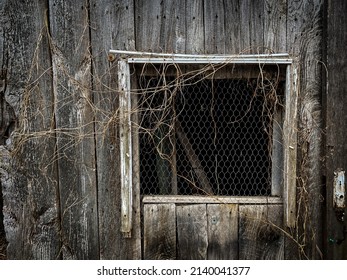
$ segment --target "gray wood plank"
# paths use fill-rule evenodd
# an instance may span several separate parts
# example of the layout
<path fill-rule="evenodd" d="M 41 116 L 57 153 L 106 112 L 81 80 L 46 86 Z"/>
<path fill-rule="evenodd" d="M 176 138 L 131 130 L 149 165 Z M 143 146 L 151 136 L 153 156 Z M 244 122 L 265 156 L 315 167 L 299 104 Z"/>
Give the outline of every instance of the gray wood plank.
<path fill-rule="evenodd" d="M 159 0 L 147 1 L 135 0 L 135 7 L 136 29 L 136 49 L 139 51 L 143 51 L 160 52 L 164 51 L 160 43 L 160 37 L 163 13 L 163 1 Z"/>
<path fill-rule="evenodd" d="M 90 5 L 91 37 L 91 46 L 93 57 L 93 87 L 94 93 L 93 98 L 95 109 L 95 132 L 98 191 L 98 208 L 100 251 L 100 259 L 139 259 L 141 255 L 139 221 L 140 217 L 138 187 L 134 184 L 133 195 L 133 227 L 131 239 L 123 239 L 120 230 L 120 209 L 121 205 L 120 194 L 119 139 L 118 122 L 116 113 L 118 108 L 117 63 L 109 63 L 107 56 L 109 49 L 135 50 L 134 1 L 121 1 L 116 4 L 111 0 L 104 0 L 100 1 L 92 0 Z"/>
<path fill-rule="evenodd" d="M 287 0 L 266 0 L 264 10 L 264 51 L 271 53 L 281 53 L 286 52 L 287 48 L 287 26 L 286 22 L 287 18 Z"/>
<path fill-rule="evenodd" d="M 53 85 L 55 101 L 55 118 L 57 129 L 57 157 L 59 177 L 59 186 L 62 224 L 61 231 L 63 243 L 63 259 L 99 259 L 99 254 L 96 175 L 93 115 L 91 93 L 91 57 L 89 45 L 89 28 L 87 2 L 72 2 L 67 5 L 60 1 L 51 0 L 49 4 L 50 26 L 53 49 L 52 53 L 53 67 Z"/>
<path fill-rule="evenodd" d="M 321 197 L 321 177 L 316 174 L 322 174 L 322 163 L 321 159 L 322 153 L 322 114 L 321 110 L 322 64 L 318 62 L 322 60 L 322 28 L 323 2 L 319 0 L 307 1 L 301 1 L 287 0 L 288 5 L 287 26 L 287 36 L 288 49 L 292 55 L 298 58 L 297 65 L 299 77 L 299 86 L 298 127 L 301 128 L 298 132 L 298 160 L 299 164 L 298 175 L 301 179 L 301 187 L 298 193 L 298 202 L 305 202 L 299 205 L 297 215 L 300 235 L 303 239 L 299 241 L 306 243 L 305 250 L 308 258 L 321 259 L 322 237 L 322 219 L 316 217 L 322 217 L 322 209 L 323 205 Z"/>
<path fill-rule="evenodd" d="M 55 142 L 53 109 L 52 105 L 54 101 L 52 88 L 51 63 L 49 48 L 49 38 L 46 23 L 46 17 L 47 3 L 42 1 L 32 1 L 20 3 L 15 1 L 2 1 L 0 8 L 1 19 L 0 24 L 0 70 L 3 75 L 2 83 L 0 87 L 0 104 L 9 116 L 4 136 L 8 139 L 7 145 L 1 142 L 0 159 L 1 187 L 3 192 L 4 206 L 3 211 L 7 242 L 7 259 L 54 259 L 59 258 L 60 243 L 59 228 L 59 207 L 56 194 L 57 190 L 57 167 L 54 160 Z M 16 139 L 10 134 L 14 127 L 14 121 L 16 121 Z M 4 124 L 0 118 L 0 127 Z"/>
<path fill-rule="evenodd" d="M 298 81 L 299 81 L 297 65 L 287 67 L 286 89 L 285 94 L 285 116 L 283 128 L 284 142 L 284 188 L 283 192 L 285 213 L 284 211 L 285 225 L 288 227 L 296 228 L 297 220 L 296 180 L 297 178 L 297 140 L 298 100 L 299 90 Z"/>
<path fill-rule="evenodd" d="M 347 31 L 346 33 L 347 20 L 346 16 L 347 12 L 347 2 L 334 0 L 328 2 L 327 9 L 328 17 L 327 34 L 327 91 L 324 97 L 324 103 L 326 106 L 325 118 L 326 138 L 325 154 L 327 155 L 326 170 L 327 210 L 326 214 L 327 220 L 327 228 L 326 253 L 325 257 L 328 259 L 347 259 L 347 242 L 342 240 L 346 238 L 347 219 L 341 220 L 333 207 L 333 189 L 334 173 L 339 169 L 347 170 L 347 151 L 346 138 L 347 116 L 346 112 L 347 96 L 346 94 L 347 90 L 346 78 L 347 68 L 347 55 L 345 48 L 347 41 Z"/>
<path fill-rule="evenodd" d="M 200 260 L 207 259 L 208 236 L 207 229 L 207 221 L 206 204 L 197 204 L 195 205 L 178 205 L 176 209 L 177 223 L 177 238 L 178 248 L 177 259 L 185 259 Z"/>
<path fill-rule="evenodd" d="M 158 260 L 162 259 L 176 259 L 176 209 L 175 204 L 146 204 L 143 211 L 144 223 L 143 227 L 144 229 L 144 259 L 154 259 Z"/>
<path fill-rule="evenodd" d="M 205 41 L 205 51 L 210 54 L 225 54 L 225 33 L 224 8 L 224 4 L 222 0 L 218 0 L 216 1 L 205 1 L 204 10 Z"/>
<path fill-rule="evenodd" d="M 281 230 L 283 222 L 283 211 L 282 206 L 278 205 L 239 205 L 239 259 L 243 260 L 244 259 L 254 260 L 259 259 L 284 259 L 284 235 Z"/>
<path fill-rule="evenodd" d="M 186 1 L 186 35 L 185 42 L 186 40 L 185 52 L 192 54 L 200 54 L 204 53 L 205 43 L 204 45 L 205 40 L 204 35 L 204 20 L 203 16 L 202 16 L 204 12 L 203 1 L 197 0 Z"/>
<path fill-rule="evenodd" d="M 185 6 L 186 0 L 179 0 L 173 1 L 167 0 L 163 2 L 163 23 L 161 29 L 161 40 L 160 45 L 163 51 L 169 53 L 184 53 L 186 46 L 186 27 L 185 29 L 186 21 L 186 11 Z"/>
<path fill-rule="evenodd" d="M 225 50 L 226 54 L 238 54 L 242 51 L 241 40 L 241 31 L 244 27 L 241 24 L 241 11 L 240 13 L 241 6 L 239 1 L 224 1 L 225 13 L 224 17 L 225 25 Z"/>
<path fill-rule="evenodd" d="M 208 242 L 207 259 L 212 260 L 233 260 L 238 259 L 238 204 L 208 204 L 207 207 L 208 235 Z"/>
<path fill-rule="evenodd" d="M 250 30 L 250 42 L 251 52 L 254 53 L 264 53 L 264 1 L 266 0 L 260 0 L 256 1 L 252 1 L 250 2 L 249 11 L 249 16 L 250 16 L 249 20 Z"/>
<path fill-rule="evenodd" d="M 256 196 L 252 197 L 248 196 L 195 196 L 179 195 L 175 195 L 165 196 L 159 195 L 157 196 L 145 196 L 141 199 L 143 203 L 177 203 L 184 204 L 182 203 L 191 204 L 282 204 L 284 200 L 280 197 L 274 197 Z"/>
<path fill-rule="evenodd" d="M 240 6 L 239 11 L 240 15 L 240 19 L 239 23 L 241 27 L 240 32 L 240 37 L 238 38 L 240 41 L 240 52 L 243 53 L 250 53 L 251 47 L 250 23 L 250 12 L 251 0 L 243 0 L 245 1 L 240 1 Z"/>
<path fill-rule="evenodd" d="M 185 23 L 185 4 L 184 0 L 172 1 L 167 0 L 143 1 L 136 0 L 135 4 L 136 10 L 136 50 L 143 51 L 174 53 L 185 52 L 185 40 L 186 36 Z"/>

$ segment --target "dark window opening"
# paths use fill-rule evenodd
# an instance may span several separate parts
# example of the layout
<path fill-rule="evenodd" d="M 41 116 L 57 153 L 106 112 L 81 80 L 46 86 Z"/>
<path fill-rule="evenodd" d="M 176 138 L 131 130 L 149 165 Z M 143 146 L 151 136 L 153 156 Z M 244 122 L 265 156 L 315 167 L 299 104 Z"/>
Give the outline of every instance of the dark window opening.
<path fill-rule="evenodd" d="M 280 107 L 284 83 L 274 85 L 268 81 L 260 84 L 257 79 L 195 79 L 184 81 L 171 78 L 155 78 L 142 76 L 139 82 L 141 93 L 138 101 L 140 156 L 140 189 L 142 195 L 167 195 L 171 194 L 186 195 L 254 196 L 266 196 L 271 195 L 271 176 L 272 130 L 274 113 Z"/>

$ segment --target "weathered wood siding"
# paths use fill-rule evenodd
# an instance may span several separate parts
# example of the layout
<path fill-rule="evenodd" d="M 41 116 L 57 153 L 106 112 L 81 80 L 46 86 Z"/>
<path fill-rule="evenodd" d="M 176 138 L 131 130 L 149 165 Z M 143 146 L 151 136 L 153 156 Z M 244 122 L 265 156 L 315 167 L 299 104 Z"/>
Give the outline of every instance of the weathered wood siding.
<path fill-rule="evenodd" d="M 56 137 L 55 133 L 53 84 L 49 29 L 47 25 L 47 14 L 48 4 L 42 1 L 33 1 L 22 3 L 17 2 L 1 1 L 1 46 L 0 65 L 2 71 L 6 72 L 4 89 L 1 93 L 2 106 L 6 106 L 7 110 L 12 109 L 15 115 L 17 126 L 16 132 L 9 138 L 5 135 L 7 146 L 1 146 L 1 184 L 4 200 L 4 224 L 8 243 L 7 252 L 8 257 L 12 259 L 54 259 L 58 257 L 61 248 L 60 229 L 60 220 L 58 188 L 58 170 L 55 158 L 56 150 Z M 28 15 L 23 17 L 19 11 L 24 11 Z"/>
<path fill-rule="evenodd" d="M 140 198 L 136 187 L 133 196 L 133 226 L 131 238 L 123 238 L 120 232 L 120 159 L 119 152 L 117 66 L 107 61 L 108 49 L 201 54 L 278 53 L 289 52 L 299 72 L 299 106 L 297 202 L 297 228 L 286 230 L 285 237 L 277 233 L 273 244 L 281 245 L 262 250 L 269 240 L 256 238 L 250 232 L 252 217 L 267 217 L 276 224 L 282 222 L 278 206 L 232 206 L 228 213 L 224 205 L 175 205 L 175 220 L 168 220 L 165 226 L 169 228 L 175 223 L 178 231 L 177 238 L 166 241 L 164 248 L 171 248 L 176 241 L 179 251 L 164 253 L 165 258 L 201 258 L 206 255 L 215 258 L 322 258 L 323 248 L 322 206 L 325 202 L 322 192 L 322 159 L 329 154 L 326 167 L 327 199 L 331 198 L 330 184 L 335 168 L 346 168 L 344 138 L 345 116 L 335 112 L 342 112 L 346 103 L 343 85 L 345 61 L 344 49 L 345 21 L 343 16 L 346 10 L 345 1 L 311 0 L 307 1 L 285 0 L 234 1 L 184 0 L 171 1 L 165 0 L 140 1 L 86 0 L 76 1 L 38 0 L 21 2 L 6 0 L 0 2 L 0 105 L 1 185 L 3 196 L 4 225 L 8 243 L 7 254 L 10 259 L 53 259 L 57 258 L 96 259 L 137 259 L 142 257 Z M 328 95 L 326 99 L 327 149 L 322 150 L 322 50 L 328 37 Z M 194 251 L 179 245 L 190 230 L 197 230 L 195 243 L 200 249 Z M 148 205 L 144 209 L 153 225 L 158 217 L 149 214 L 156 211 L 173 211 L 171 205 L 161 206 Z M 332 258 L 337 254 L 341 259 L 347 250 L 343 245 L 330 245 L 327 257 Z M 225 221 L 231 235 L 228 242 L 216 224 L 219 220 Z M 342 224 L 333 220 L 331 213 L 328 219 L 330 229 L 343 228 Z M 162 254 L 162 248 L 149 248 L 149 259 Z M 334 240 L 340 239 L 339 233 L 327 233 Z M 326 22 L 328 36 L 323 37 L 321 33 Z M 145 232 L 160 231 L 160 228 L 148 227 Z M 233 252 L 235 242 L 239 242 L 240 250 Z M 208 238 L 214 238 L 218 243 L 208 244 Z M 222 245 L 229 249 L 222 253 L 218 250 Z M 260 227 L 259 233 L 267 232 L 268 228 Z M 218 211 L 220 220 L 211 219 Z M 237 238 L 234 228 L 239 227 Z"/>
<path fill-rule="evenodd" d="M 340 170 L 347 171 L 347 151 L 346 138 L 347 116 L 346 112 L 347 96 L 347 55 L 345 48 L 347 41 L 347 33 L 345 29 L 347 25 L 347 2 L 335 0 L 327 2 L 327 21 L 328 23 L 326 27 L 327 45 L 326 53 L 327 57 L 326 66 L 327 66 L 326 73 L 327 78 L 326 95 L 324 94 L 326 139 L 325 143 L 326 163 L 326 173 L 327 211 L 326 224 L 327 232 L 325 237 L 326 247 L 326 258 L 331 259 L 347 259 L 347 243 L 346 239 L 347 233 L 347 220 L 342 218 L 344 211 L 336 211 L 333 207 L 333 199 L 334 195 L 333 191 L 334 173 Z M 346 200 L 346 194 L 344 199 Z"/>

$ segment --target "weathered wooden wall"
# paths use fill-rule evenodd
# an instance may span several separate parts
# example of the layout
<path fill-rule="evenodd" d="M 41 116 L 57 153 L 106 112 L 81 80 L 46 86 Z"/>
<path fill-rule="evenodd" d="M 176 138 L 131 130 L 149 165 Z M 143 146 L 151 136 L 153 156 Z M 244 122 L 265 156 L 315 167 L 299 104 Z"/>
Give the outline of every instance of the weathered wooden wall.
<path fill-rule="evenodd" d="M 287 52 L 293 57 L 300 70 L 299 122 L 298 201 L 298 225 L 306 225 L 289 231 L 300 245 L 304 245 L 304 254 L 300 254 L 296 242 L 285 251 L 286 258 L 321 258 L 323 238 L 322 209 L 322 150 L 321 96 L 322 90 L 322 47 L 326 39 L 322 37 L 324 7 L 328 6 L 328 32 L 331 38 L 336 38 L 339 22 L 334 16 L 340 12 L 335 1 L 309 0 L 305 1 L 289 0 L 232 1 L 186 0 L 117 1 L 103 0 L 60 1 L 56 0 L 14 1 L 1 1 L 0 50 L 1 83 L 0 103 L 1 184 L 4 204 L 4 223 L 9 244 L 7 252 L 10 259 L 45 259 L 66 258 L 89 259 L 141 259 L 141 234 L 139 226 L 134 228 L 131 239 L 124 239 L 119 232 L 120 216 L 119 146 L 117 126 L 117 111 L 116 68 L 106 60 L 109 49 L 198 54 L 207 53 L 230 54 L 246 53 Z M 330 57 L 341 50 L 343 45 L 334 45 L 330 39 L 331 50 Z M 335 80 L 329 76 L 338 93 L 342 78 Z M 140 212 L 135 210 L 133 219 L 140 226 Z M 332 113 L 334 107 L 344 103 L 335 102 L 328 105 Z M 337 65 L 332 62 L 329 68 L 338 72 Z M 342 147 L 335 150 L 336 154 L 342 153 L 346 147 Z M 135 193 L 134 201 L 139 205 L 139 196 Z M 10 136 L 14 121 L 17 129 Z M 346 57 L 342 57 L 334 60 L 338 64 Z M 327 169 L 336 167 L 332 162 Z M 342 133 L 338 141 L 343 141 Z M 338 116 L 331 120 L 340 120 Z"/>
<path fill-rule="evenodd" d="M 334 0 L 327 3 L 327 21 L 326 32 L 327 36 L 326 51 L 326 74 L 327 78 L 326 93 L 323 104 L 324 103 L 326 135 L 325 147 L 326 159 L 326 171 L 327 213 L 326 222 L 325 226 L 327 230 L 325 238 L 326 246 L 326 258 L 331 259 L 347 259 L 347 221 L 342 215 L 343 211 L 336 211 L 333 207 L 333 192 L 334 172 L 347 169 L 347 150 L 346 139 L 347 115 L 345 111 L 345 107 L 347 103 L 347 87 L 346 83 L 347 77 L 347 55 L 344 49 L 347 43 L 347 33 L 345 29 L 347 22 L 346 16 L 347 12 L 347 2 Z"/>

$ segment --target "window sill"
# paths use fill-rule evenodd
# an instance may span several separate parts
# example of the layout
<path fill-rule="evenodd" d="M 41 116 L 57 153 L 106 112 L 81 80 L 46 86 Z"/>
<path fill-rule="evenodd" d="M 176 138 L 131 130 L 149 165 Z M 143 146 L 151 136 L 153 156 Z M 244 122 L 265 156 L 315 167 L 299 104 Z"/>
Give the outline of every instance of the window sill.
<path fill-rule="evenodd" d="M 157 195 L 147 195 L 142 197 L 142 203 L 148 204 L 149 203 L 183 203 L 181 204 L 187 203 L 191 204 L 195 203 L 197 204 L 202 203 L 215 204 L 219 203 L 226 204 L 282 204 L 284 200 L 280 197 L 256 196 L 234 196 L 230 197 L 222 196 L 198 196 L 176 195 L 165 196 Z"/>

